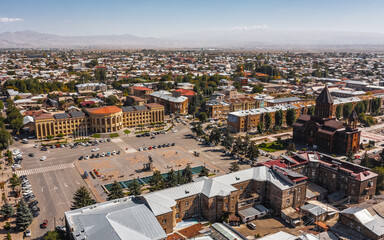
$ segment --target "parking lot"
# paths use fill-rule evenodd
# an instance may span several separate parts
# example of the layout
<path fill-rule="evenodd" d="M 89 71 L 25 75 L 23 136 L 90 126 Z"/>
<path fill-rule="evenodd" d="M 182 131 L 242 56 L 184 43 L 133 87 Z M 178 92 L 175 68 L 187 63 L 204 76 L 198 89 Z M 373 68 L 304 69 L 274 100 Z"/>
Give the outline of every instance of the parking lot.
<path fill-rule="evenodd" d="M 156 135 L 155 138 L 129 136 L 121 133 L 119 138 L 114 138 L 109 142 L 101 143 L 96 146 L 80 146 L 74 149 L 69 147 L 52 149 L 48 147 L 47 151 L 42 151 L 38 148 L 34 148 L 35 141 L 31 140 L 29 144 L 23 144 L 19 141 L 14 143 L 12 147 L 20 150 L 23 154 L 22 169 L 18 170 L 18 175 L 26 175 L 32 186 L 33 192 L 39 202 L 40 214 L 33 223 L 31 227 L 33 237 L 41 236 L 56 225 L 61 225 L 63 220 L 64 212 L 70 210 L 73 194 L 80 186 L 87 185 L 98 200 L 107 199 L 102 186 L 111 183 L 115 180 L 124 181 L 139 177 L 152 176 L 151 172 L 138 173 L 134 171 L 143 168 L 143 164 L 149 161 L 148 155 L 152 157 L 154 168 L 164 173 L 168 172 L 172 167 L 176 170 L 185 168 L 188 163 L 193 167 L 205 166 L 217 175 L 225 174 L 228 170 L 233 159 L 222 153 L 220 147 L 208 147 L 190 137 L 192 133 L 187 125 L 177 124 L 175 128 L 175 132 L 169 131 L 165 134 Z M 94 153 L 113 152 L 120 151 L 120 155 L 84 160 L 78 160 L 80 156 L 90 156 Z M 100 177 L 95 179 L 89 178 L 85 181 L 81 175 L 86 171 L 91 171 L 96 168 L 109 180 L 104 180 Z M 175 146 L 165 147 L 143 151 L 138 151 L 138 149 L 151 146 L 167 144 L 175 142 Z M 40 225 L 44 220 L 48 220 L 48 229 L 40 229 Z M 193 156 L 195 151 L 200 153 L 199 157 Z M 39 161 L 42 156 L 46 157 L 46 161 Z M 33 153 L 35 157 L 28 157 L 28 153 Z M 246 168 L 250 165 L 241 165 L 240 168 Z M 99 148 L 98 152 L 91 152 L 95 148 Z"/>

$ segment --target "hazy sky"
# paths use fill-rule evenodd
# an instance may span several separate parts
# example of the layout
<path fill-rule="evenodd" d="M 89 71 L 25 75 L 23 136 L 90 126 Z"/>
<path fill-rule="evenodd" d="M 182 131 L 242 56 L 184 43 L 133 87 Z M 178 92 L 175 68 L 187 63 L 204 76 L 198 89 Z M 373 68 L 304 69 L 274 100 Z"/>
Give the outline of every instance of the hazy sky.
<path fill-rule="evenodd" d="M 0 0 L 0 32 L 10 31 L 31 30 L 40 32 L 67 35 L 89 35 L 130 34 L 141 36 L 166 37 L 191 32 L 240 29 L 238 30 L 249 30 L 263 28 L 274 30 L 306 30 L 329 31 L 377 32 L 384 33 L 384 0 L 261 0 L 188 0 L 135 0 L 43 0 Z"/>

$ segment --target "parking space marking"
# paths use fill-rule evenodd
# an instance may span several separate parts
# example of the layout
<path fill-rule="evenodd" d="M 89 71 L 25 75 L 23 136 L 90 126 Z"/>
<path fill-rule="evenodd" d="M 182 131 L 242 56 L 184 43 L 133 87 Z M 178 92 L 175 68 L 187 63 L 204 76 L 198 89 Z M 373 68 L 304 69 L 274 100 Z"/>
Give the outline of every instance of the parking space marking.
<path fill-rule="evenodd" d="M 16 174 L 19 176 L 24 175 L 28 175 L 40 173 L 52 171 L 65 169 L 69 168 L 73 168 L 75 167 L 73 163 L 70 163 L 66 164 L 60 164 L 60 165 L 44 167 L 31 169 L 25 170 L 16 171 Z"/>

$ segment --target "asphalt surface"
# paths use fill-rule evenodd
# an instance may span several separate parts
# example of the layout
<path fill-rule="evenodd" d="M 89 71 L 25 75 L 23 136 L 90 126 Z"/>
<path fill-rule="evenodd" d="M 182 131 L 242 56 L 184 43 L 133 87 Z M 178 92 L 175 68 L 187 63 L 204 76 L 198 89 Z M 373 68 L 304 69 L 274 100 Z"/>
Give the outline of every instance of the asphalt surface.
<path fill-rule="evenodd" d="M 101 143 L 96 146 L 91 146 L 87 147 L 81 146 L 75 149 L 63 148 L 48 149 L 48 151 L 40 151 L 40 143 L 38 148 L 32 148 L 36 144 L 32 139 L 29 144 L 23 144 L 20 142 L 15 142 L 12 148 L 18 148 L 23 154 L 24 159 L 21 165 L 20 175 L 26 174 L 32 186 L 33 192 L 39 202 L 40 212 L 40 216 L 35 219 L 30 228 L 32 233 L 32 240 L 43 235 L 48 231 L 53 229 L 55 225 L 63 225 L 64 212 L 70 210 L 74 192 L 81 186 L 88 186 L 82 178 L 78 170 L 73 163 L 76 162 L 83 163 L 77 159 L 81 156 L 91 155 L 93 147 L 101 149 L 97 153 L 117 151 L 121 151 L 121 155 L 108 157 L 111 158 L 130 159 L 142 152 L 137 151 L 140 147 L 171 143 L 175 143 L 176 147 L 167 148 L 170 152 L 179 150 L 183 154 L 189 155 L 188 158 L 195 158 L 200 161 L 199 165 L 207 164 L 221 170 L 219 174 L 225 174 L 228 170 L 233 159 L 228 158 L 222 153 L 218 151 L 218 147 L 214 148 L 205 146 L 191 137 L 192 133 L 188 125 L 176 124 L 175 128 L 176 132 L 169 131 L 165 134 L 158 134 L 153 140 L 148 137 L 137 138 L 132 132 L 128 137 L 125 133 L 120 133 L 120 137 L 112 140 L 111 142 Z M 45 229 L 40 229 L 40 225 L 44 220 L 48 220 L 48 227 Z M 155 154 L 158 149 L 144 152 L 148 155 Z M 194 151 L 199 152 L 201 157 L 197 158 L 192 155 Z M 41 156 L 46 156 L 46 161 L 40 161 Z M 35 157 L 28 157 L 28 153 L 34 153 Z M 82 161 L 93 162 L 91 159 Z M 241 166 L 241 168 L 246 168 L 250 166 Z M 130 179 L 126 176 L 123 180 Z M 92 159 L 98 162 L 99 159 Z M 127 168 L 133 168 L 128 165 Z M 100 184 L 96 184 L 100 188 Z"/>

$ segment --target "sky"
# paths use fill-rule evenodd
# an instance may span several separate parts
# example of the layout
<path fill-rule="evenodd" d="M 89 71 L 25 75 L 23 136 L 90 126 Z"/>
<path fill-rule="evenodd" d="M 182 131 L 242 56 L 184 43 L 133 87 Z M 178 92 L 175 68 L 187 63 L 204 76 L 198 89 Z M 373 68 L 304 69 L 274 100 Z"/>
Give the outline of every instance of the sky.
<path fill-rule="evenodd" d="M 384 0 L 266 0 L 262 1 L 256 0 L 157 0 L 50 0 L 0 0 L 0 32 L 30 30 L 45 33 L 76 36 L 83 35 L 113 35 L 130 34 L 143 37 L 168 37 L 188 33 L 210 31 L 248 31 L 260 29 L 267 29 L 273 31 L 335 31 L 384 33 Z"/>

